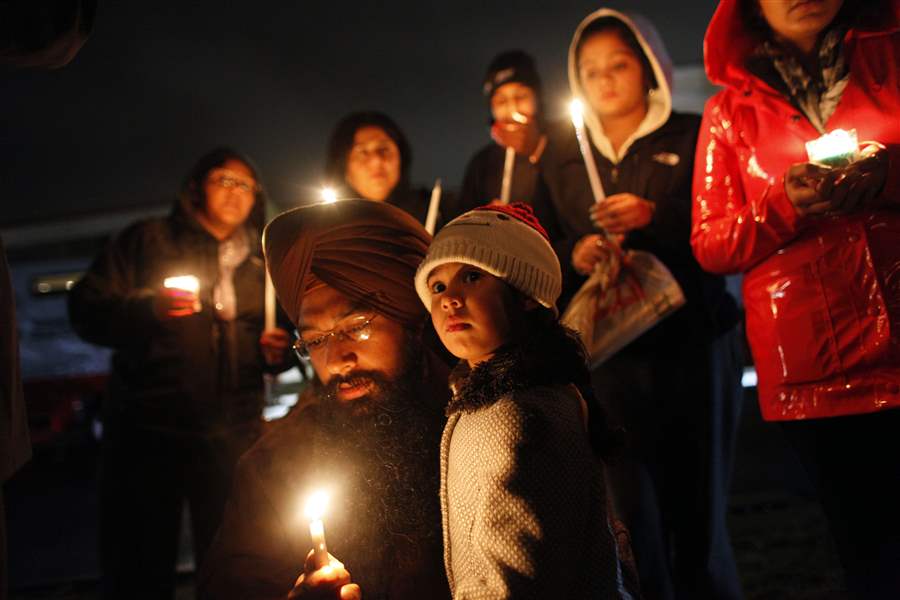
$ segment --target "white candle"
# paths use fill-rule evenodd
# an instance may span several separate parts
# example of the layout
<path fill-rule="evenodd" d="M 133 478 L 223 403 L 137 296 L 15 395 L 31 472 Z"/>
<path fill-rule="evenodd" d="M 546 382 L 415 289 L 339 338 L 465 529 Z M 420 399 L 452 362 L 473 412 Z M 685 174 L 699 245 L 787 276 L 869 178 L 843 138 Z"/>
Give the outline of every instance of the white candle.
<path fill-rule="evenodd" d="M 601 202 L 606 198 L 599 175 L 585 127 L 584 123 L 583 106 L 580 100 L 574 99 L 570 104 L 571 119 L 576 131 L 576 135 L 586 168 L 594 199 L 597 203 Z"/>
<path fill-rule="evenodd" d="M 515 155 L 515 150 L 511 147 L 506 147 L 503 173 L 501 186 L 500 203 L 504 205 L 508 204 L 510 199 L 510 192 L 514 167 Z"/>
<path fill-rule="evenodd" d="M 854 162 L 859 156 L 859 146 L 856 129 L 849 130 L 837 129 L 805 144 L 809 162 L 829 166 L 842 166 Z"/>
<path fill-rule="evenodd" d="M 274 329 L 276 325 L 275 317 L 276 313 L 276 298 L 274 286 L 267 268 L 265 274 L 265 284 L 264 309 L 265 313 L 264 328 L 267 330 Z"/>
<path fill-rule="evenodd" d="M 305 506 L 305 514 L 309 522 L 310 534 L 313 545 L 314 555 L 314 562 L 317 569 L 321 568 L 329 564 L 329 560 L 324 531 L 324 524 L 322 518 L 327 508 L 329 498 L 326 492 L 319 490 L 310 495 Z"/>
<path fill-rule="evenodd" d="M 192 293 L 196 295 L 199 291 L 199 280 L 196 276 L 190 275 L 182 275 L 165 278 L 163 284 L 165 288 L 172 289 L 176 289 Z M 194 303 L 193 309 L 195 313 L 200 312 L 202 307 L 198 296 Z"/>
<path fill-rule="evenodd" d="M 425 223 L 425 228 L 429 234 L 434 235 L 442 192 L 441 180 L 439 177 L 435 183 L 431 195 Z"/>

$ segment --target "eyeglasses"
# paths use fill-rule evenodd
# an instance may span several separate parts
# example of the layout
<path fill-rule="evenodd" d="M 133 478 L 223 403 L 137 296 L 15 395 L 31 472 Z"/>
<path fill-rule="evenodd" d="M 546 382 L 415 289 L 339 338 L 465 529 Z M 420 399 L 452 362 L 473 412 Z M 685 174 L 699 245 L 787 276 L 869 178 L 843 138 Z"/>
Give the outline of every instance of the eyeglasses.
<path fill-rule="evenodd" d="M 254 183 L 250 183 L 225 175 L 220 175 L 209 179 L 215 184 L 224 189 L 231 189 L 236 188 L 240 191 L 246 193 L 255 193 L 259 190 L 259 186 Z"/>
<path fill-rule="evenodd" d="M 293 348 L 298 357 L 305 360 L 310 359 L 311 355 L 323 351 L 327 346 L 331 338 L 350 340 L 354 342 L 360 342 L 368 340 L 371 336 L 371 323 L 378 315 L 366 315 L 362 314 L 350 317 L 338 327 L 324 334 L 308 339 L 304 339 L 301 333 L 293 344 Z"/>

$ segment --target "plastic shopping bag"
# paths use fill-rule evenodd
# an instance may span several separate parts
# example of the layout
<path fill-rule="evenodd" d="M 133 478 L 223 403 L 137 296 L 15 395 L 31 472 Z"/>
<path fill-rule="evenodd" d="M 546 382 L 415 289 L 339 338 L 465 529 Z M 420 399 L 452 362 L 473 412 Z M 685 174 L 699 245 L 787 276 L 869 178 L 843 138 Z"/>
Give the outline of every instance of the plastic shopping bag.
<path fill-rule="evenodd" d="M 579 332 L 589 354 L 591 370 L 596 368 L 621 349 L 685 304 L 685 297 L 679 285 L 665 265 L 652 254 L 644 251 L 630 250 L 622 258 L 601 263 L 573 298 L 561 319 L 565 325 Z"/>

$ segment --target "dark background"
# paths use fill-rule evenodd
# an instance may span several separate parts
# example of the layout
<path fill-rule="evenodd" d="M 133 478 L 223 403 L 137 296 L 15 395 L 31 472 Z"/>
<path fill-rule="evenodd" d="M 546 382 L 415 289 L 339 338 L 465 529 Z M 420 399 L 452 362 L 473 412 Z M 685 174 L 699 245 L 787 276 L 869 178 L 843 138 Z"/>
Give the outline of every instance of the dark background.
<path fill-rule="evenodd" d="M 335 121 L 348 111 L 375 108 L 394 116 L 410 138 L 414 151 L 413 182 L 429 185 L 439 175 L 451 187 L 459 185 L 466 160 L 487 140 L 487 105 L 480 92 L 482 73 L 497 52 L 517 46 L 534 54 L 544 79 L 548 113 L 561 113 L 569 94 L 564 71 L 568 43 L 576 25 L 600 3 L 519 1 L 497 2 L 302 2 L 291 0 L 243 1 L 117 2 L 101 0 L 92 37 L 70 65 L 58 71 L 0 71 L 0 187 L 3 199 L 0 227 L 168 202 L 193 161 L 216 144 L 227 143 L 248 154 L 258 163 L 273 201 L 284 207 L 302 202 L 319 183 L 325 143 Z M 712 0 L 684 2 L 636 1 L 607 3 L 612 7 L 641 12 L 657 24 L 677 65 L 699 65 L 702 61 L 702 36 L 716 3 Z"/>

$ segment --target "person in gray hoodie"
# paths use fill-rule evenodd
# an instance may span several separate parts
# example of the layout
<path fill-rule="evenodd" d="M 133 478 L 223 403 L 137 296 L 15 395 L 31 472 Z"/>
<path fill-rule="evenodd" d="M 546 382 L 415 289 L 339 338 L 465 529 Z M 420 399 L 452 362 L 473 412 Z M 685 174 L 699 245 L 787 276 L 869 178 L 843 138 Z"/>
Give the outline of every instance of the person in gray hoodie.
<path fill-rule="evenodd" d="M 626 447 L 622 457 L 609 463 L 608 474 L 616 511 L 630 530 L 643 593 L 648 598 L 738 598 L 740 589 L 725 522 L 726 498 L 740 402 L 741 351 L 734 330 L 739 315 L 721 277 L 704 273 L 692 255 L 690 244 L 691 182 L 700 117 L 672 111 L 671 65 L 657 32 L 644 19 L 603 8 L 586 17 L 577 28 L 569 50 L 568 69 L 571 93 L 583 102 L 585 123 L 606 199 L 596 204 L 572 126 L 551 131 L 544 167 L 545 188 L 535 207 L 556 219 L 543 218 L 563 267 L 565 298 L 580 287 L 607 250 L 601 229 L 609 233 L 623 250 L 638 249 L 652 253 L 668 267 L 686 295 L 686 305 L 618 352 L 593 372 L 594 392 L 609 412 L 613 424 L 626 430 Z"/>

